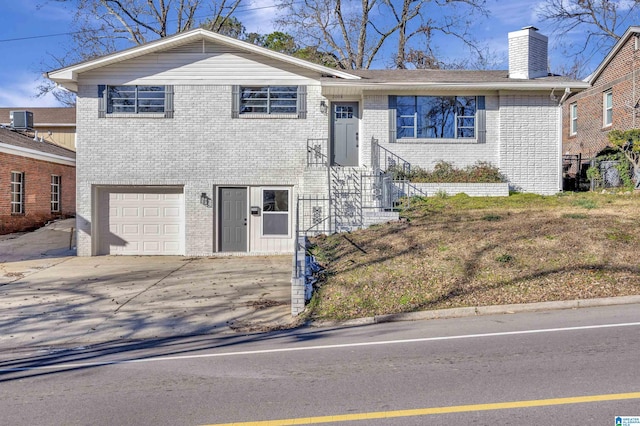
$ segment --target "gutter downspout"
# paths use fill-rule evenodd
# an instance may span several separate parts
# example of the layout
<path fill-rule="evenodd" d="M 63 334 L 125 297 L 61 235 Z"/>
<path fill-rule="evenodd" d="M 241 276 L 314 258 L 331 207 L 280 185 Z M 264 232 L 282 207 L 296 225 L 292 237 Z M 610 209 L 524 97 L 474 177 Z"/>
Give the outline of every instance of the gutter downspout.
<path fill-rule="evenodd" d="M 571 93 L 571 89 L 567 87 L 564 92 L 564 93 L 559 102 L 559 106 L 562 106 L 568 97 Z"/>
<path fill-rule="evenodd" d="M 567 87 L 558 103 L 558 142 L 559 140 L 558 151 L 559 151 L 558 160 L 559 192 L 563 192 L 562 160 L 563 148 L 562 121 L 563 117 L 562 113 L 564 104 L 571 93 L 571 89 Z"/>

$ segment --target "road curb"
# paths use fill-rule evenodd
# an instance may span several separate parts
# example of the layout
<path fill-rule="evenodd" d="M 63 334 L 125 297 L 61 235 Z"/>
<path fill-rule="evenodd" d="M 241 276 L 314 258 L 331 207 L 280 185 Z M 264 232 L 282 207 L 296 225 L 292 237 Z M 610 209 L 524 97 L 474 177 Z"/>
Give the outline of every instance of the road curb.
<path fill-rule="evenodd" d="M 381 323 L 440 319 L 447 318 L 458 318 L 485 315 L 512 314 L 517 313 L 551 310 L 574 309 L 591 307 L 636 304 L 640 304 L 640 295 L 626 296 L 589 299 L 581 299 L 565 301 L 558 301 L 516 304 L 455 308 L 382 315 L 339 321 L 314 321 L 309 324 L 314 327 L 357 326 Z"/>

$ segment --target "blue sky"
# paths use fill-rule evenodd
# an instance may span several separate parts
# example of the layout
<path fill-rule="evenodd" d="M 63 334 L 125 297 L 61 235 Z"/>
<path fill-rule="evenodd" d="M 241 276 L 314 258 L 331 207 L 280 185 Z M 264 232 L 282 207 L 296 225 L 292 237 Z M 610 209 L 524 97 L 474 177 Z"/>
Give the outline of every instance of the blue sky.
<path fill-rule="evenodd" d="M 36 98 L 38 82 L 46 63 L 53 64 L 52 54 L 61 56 L 72 40 L 69 36 L 63 34 L 70 31 L 71 15 L 60 4 L 45 0 L 0 0 L 0 47 L 2 54 L 0 64 L 0 107 L 30 107 L 59 106 L 53 97 Z M 496 55 L 506 61 L 507 43 L 507 33 L 529 25 L 536 26 L 544 34 L 550 37 L 549 53 L 552 69 L 563 60 L 561 53 L 556 47 L 551 28 L 538 21 L 535 12 L 537 2 L 533 0 L 488 0 L 488 6 L 491 12 L 490 19 L 479 19 L 474 30 L 477 39 L 487 44 Z M 236 15 L 249 31 L 267 33 L 274 30 L 271 22 L 277 11 L 267 6 L 273 5 L 273 0 L 252 0 L 254 10 L 247 10 Z M 442 46 L 437 52 L 447 56 L 455 56 L 457 47 L 447 43 L 446 52 Z M 602 57 L 592 58 L 596 66 Z M 499 68 L 507 69 L 506 63 Z"/>

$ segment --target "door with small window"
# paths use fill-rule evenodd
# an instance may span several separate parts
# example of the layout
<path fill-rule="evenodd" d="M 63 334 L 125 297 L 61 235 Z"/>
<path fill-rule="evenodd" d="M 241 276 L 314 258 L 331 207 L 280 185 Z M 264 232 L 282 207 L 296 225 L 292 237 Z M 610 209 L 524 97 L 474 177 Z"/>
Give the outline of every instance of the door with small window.
<path fill-rule="evenodd" d="M 359 110 L 357 102 L 337 102 L 332 104 L 332 133 L 331 156 L 333 166 L 348 166 L 346 167 L 358 166 L 359 160 Z"/>

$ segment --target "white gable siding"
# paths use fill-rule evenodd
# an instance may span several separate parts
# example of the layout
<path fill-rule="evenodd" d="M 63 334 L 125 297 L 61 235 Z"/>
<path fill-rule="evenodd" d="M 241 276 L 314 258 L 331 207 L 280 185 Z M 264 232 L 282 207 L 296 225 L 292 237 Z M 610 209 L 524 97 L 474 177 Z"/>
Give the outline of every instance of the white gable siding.
<path fill-rule="evenodd" d="M 307 70 L 250 53 L 231 53 L 221 50 L 216 52 L 200 53 L 170 53 L 150 54 L 81 74 L 82 84 L 100 84 L 123 85 L 148 84 L 287 84 L 292 85 L 318 83 L 312 78 L 318 78 L 317 74 Z"/>
<path fill-rule="evenodd" d="M 510 183 L 513 189 L 528 192 L 534 192 L 542 194 L 554 194 L 560 191 L 560 152 L 559 115 L 557 103 L 550 99 L 548 95 L 534 95 L 502 94 L 500 98 L 500 130 L 501 134 L 500 157 L 500 168 L 509 178 Z"/>
<path fill-rule="evenodd" d="M 203 39 L 201 40 L 185 44 L 184 45 L 165 50 L 165 54 L 188 53 L 210 53 L 214 54 L 229 53 L 233 53 L 234 49 L 229 46 L 224 46 L 220 44 L 208 40 Z"/>

